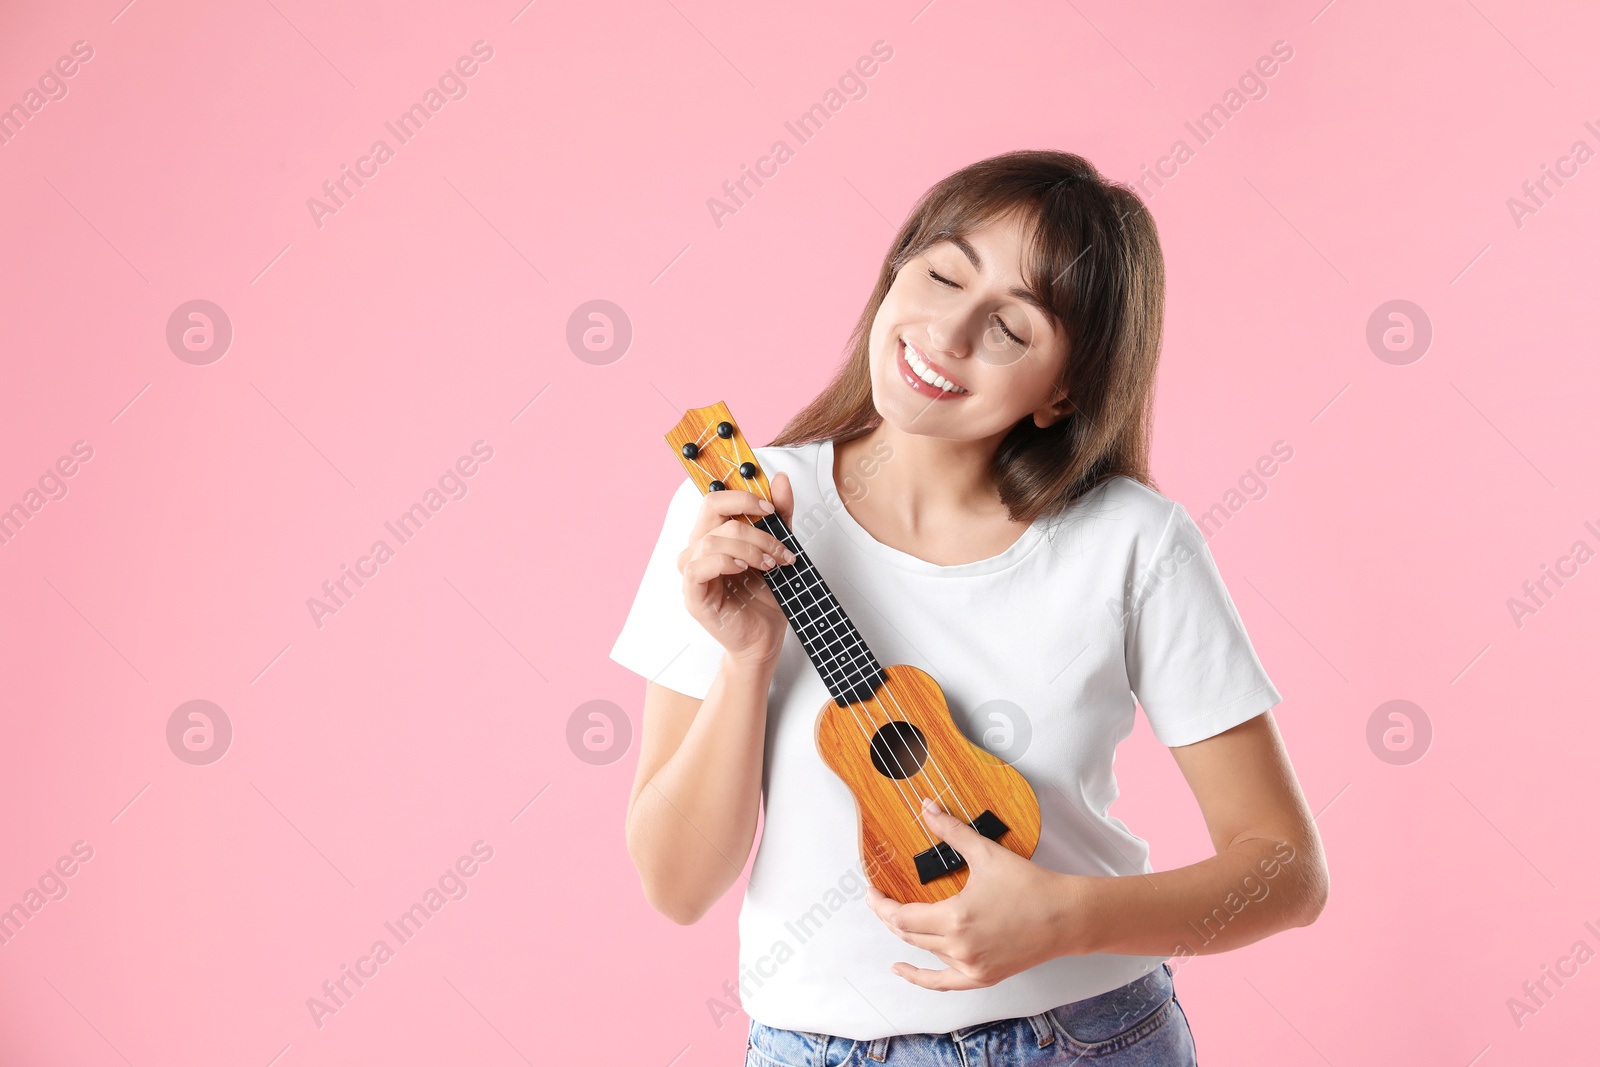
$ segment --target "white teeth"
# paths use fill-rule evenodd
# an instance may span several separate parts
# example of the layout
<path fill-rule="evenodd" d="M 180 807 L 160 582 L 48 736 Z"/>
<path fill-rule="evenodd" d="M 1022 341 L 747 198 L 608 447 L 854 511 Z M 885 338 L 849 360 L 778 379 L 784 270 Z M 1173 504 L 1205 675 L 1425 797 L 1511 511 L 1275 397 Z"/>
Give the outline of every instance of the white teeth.
<path fill-rule="evenodd" d="M 932 370 L 909 343 L 902 342 L 907 363 L 918 376 L 926 383 L 947 392 L 956 393 L 964 393 L 968 391 L 955 385 Z"/>

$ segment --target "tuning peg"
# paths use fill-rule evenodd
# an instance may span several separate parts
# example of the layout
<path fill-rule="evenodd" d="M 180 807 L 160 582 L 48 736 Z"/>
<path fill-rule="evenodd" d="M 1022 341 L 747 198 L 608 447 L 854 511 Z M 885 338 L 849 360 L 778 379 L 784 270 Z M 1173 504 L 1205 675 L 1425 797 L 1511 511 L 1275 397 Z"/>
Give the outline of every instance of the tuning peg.
<path fill-rule="evenodd" d="M 730 422 L 724 421 L 718 424 L 716 431 L 719 437 L 726 439 L 731 438 L 734 432 L 734 427 Z"/>

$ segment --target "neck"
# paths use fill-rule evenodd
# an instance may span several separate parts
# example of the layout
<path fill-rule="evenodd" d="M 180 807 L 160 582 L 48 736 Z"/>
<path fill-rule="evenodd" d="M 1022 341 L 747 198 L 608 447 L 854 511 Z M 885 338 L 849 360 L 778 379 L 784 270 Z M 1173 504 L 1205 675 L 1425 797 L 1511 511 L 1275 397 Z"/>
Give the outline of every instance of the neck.
<path fill-rule="evenodd" d="M 877 497 L 880 512 L 892 514 L 903 528 L 912 532 L 953 516 L 1005 511 L 991 474 L 992 462 L 1005 433 L 974 441 L 958 441 L 904 432 L 885 421 L 868 433 L 836 447 L 841 468 L 880 443 L 889 445 L 893 459 L 880 465 L 873 479 L 873 495 Z"/>

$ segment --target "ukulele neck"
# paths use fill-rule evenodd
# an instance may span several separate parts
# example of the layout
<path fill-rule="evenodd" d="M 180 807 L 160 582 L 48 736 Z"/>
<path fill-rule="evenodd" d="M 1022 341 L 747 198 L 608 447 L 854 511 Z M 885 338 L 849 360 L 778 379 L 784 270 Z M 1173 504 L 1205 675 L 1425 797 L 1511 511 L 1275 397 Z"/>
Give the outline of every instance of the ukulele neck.
<path fill-rule="evenodd" d="M 887 678 L 882 667 L 784 521 L 775 513 L 753 521 L 753 525 L 773 535 L 797 557 L 792 564 L 777 566 L 761 574 L 836 703 L 842 707 L 870 699 Z"/>

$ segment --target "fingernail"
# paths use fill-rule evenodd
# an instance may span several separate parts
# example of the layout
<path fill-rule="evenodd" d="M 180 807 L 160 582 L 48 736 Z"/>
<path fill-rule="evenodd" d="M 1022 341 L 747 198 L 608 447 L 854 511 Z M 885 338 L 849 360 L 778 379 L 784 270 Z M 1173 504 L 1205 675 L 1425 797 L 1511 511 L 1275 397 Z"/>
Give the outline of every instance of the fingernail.
<path fill-rule="evenodd" d="M 745 561 L 741 560 L 737 560 L 736 562 L 739 569 L 745 569 L 749 566 Z"/>
<path fill-rule="evenodd" d="M 936 812 L 939 810 L 935 801 L 931 798 L 924 798 L 922 804 L 924 811 L 930 812 Z"/>
<path fill-rule="evenodd" d="M 785 564 L 792 564 L 797 558 L 795 554 L 790 550 L 784 549 L 782 553 Z"/>
<path fill-rule="evenodd" d="M 776 565 L 775 560 L 770 556 L 764 555 L 762 559 L 762 565 L 764 569 L 769 569 Z"/>
<path fill-rule="evenodd" d="M 769 514 L 775 512 L 775 507 L 770 501 L 763 499 L 761 502 L 761 509 L 763 513 Z"/>

